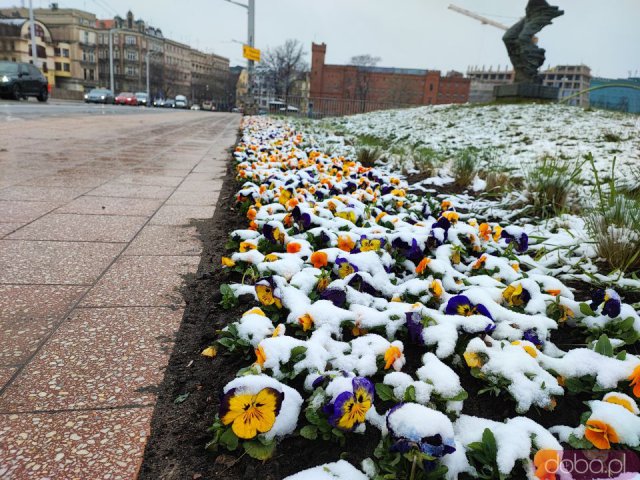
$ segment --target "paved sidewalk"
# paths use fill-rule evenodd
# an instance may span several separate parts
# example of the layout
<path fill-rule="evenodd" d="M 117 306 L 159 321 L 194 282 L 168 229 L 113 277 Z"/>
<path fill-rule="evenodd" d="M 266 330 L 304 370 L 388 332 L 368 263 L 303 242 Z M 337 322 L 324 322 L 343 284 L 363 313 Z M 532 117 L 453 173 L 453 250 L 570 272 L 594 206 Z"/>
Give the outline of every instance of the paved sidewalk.
<path fill-rule="evenodd" d="M 185 308 L 179 290 L 185 274 L 196 271 L 202 250 L 194 227 L 187 226 L 191 219 L 212 218 L 226 166 L 227 150 L 234 143 L 240 119 L 238 115 L 195 112 L 170 112 L 166 114 L 35 120 L 0 125 L 0 411 L 0 479 L 134 479 L 141 461 L 157 391 Z"/>

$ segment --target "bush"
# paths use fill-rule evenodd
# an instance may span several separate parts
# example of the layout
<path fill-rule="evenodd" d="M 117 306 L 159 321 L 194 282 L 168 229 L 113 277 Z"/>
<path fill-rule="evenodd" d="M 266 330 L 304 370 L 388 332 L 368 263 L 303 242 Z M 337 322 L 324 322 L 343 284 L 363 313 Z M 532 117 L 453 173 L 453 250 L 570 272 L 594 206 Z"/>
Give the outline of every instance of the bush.
<path fill-rule="evenodd" d="M 531 203 L 532 214 L 544 218 L 558 215 L 567 211 L 568 200 L 579 178 L 584 162 L 566 161 L 546 154 L 537 165 L 527 171 L 525 175 L 525 180 L 528 198 Z"/>
<path fill-rule="evenodd" d="M 442 157 L 437 151 L 429 147 L 418 147 L 413 150 L 412 155 L 415 168 L 419 170 L 421 174 L 426 174 L 430 176 L 434 176 L 437 175 L 439 165 L 442 161 Z"/>
<path fill-rule="evenodd" d="M 455 185 L 462 187 L 468 187 L 478 173 L 481 159 L 480 150 L 474 147 L 467 147 L 457 153 L 452 162 L 451 171 L 455 181 Z"/>
<path fill-rule="evenodd" d="M 593 161 L 593 157 L 589 154 L 587 158 L 591 163 L 596 181 L 595 194 L 597 203 L 595 211 L 586 218 L 587 228 L 594 242 L 597 254 L 607 262 L 612 269 L 624 272 L 640 269 L 640 198 L 627 196 L 616 188 L 615 181 L 615 158 L 613 163 L 611 178 L 605 185 L 601 182 Z"/>
<path fill-rule="evenodd" d="M 361 163 L 366 168 L 374 167 L 375 163 L 380 159 L 382 155 L 382 151 L 378 147 L 370 148 L 365 147 L 360 149 L 357 153 L 357 161 Z"/>

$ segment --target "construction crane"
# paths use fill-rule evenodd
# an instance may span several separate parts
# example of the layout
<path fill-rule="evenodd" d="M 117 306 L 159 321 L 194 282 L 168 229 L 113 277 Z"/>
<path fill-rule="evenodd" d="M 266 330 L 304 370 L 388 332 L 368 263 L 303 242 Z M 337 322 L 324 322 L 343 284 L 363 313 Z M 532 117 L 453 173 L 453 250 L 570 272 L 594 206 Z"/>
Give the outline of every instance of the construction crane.
<path fill-rule="evenodd" d="M 482 16 L 466 9 L 450 4 L 448 8 L 449 9 L 479 21 L 483 24 L 490 25 L 505 31 L 507 31 L 510 27 L 498 22 Z"/>
<path fill-rule="evenodd" d="M 490 25 L 505 31 L 509 30 L 510 27 L 501 23 L 480 15 L 466 9 L 450 4 L 447 8 L 461 14 L 477 20 L 486 25 Z M 537 36 L 533 37 L 533 42 L 537 44 L 538 40 Z"/>

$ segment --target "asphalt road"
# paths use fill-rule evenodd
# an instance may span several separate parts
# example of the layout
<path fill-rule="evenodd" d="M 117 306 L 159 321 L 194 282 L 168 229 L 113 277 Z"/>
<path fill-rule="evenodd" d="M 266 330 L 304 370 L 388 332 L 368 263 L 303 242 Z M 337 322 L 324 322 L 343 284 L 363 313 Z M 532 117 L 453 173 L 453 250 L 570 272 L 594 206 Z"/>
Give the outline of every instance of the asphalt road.
<path fill-rule="evenodd" d="M 105 115 L 157 114 L 171 112 L 173 109 L 123 106 L 95 104 L 87 104 L 79 102 L 70 102 L 51 100 L 46 103 L 41 103 L 34 99 L 18 101 L 12 100 L 0 100 L 0 122 L 7 122 L 25 120 L 30 120 L 51 117 L 62 117 L 94 115 L 98 116 Z M 196 111 L 190 112 L 196 115 L 210 114 L 211 112 Z M 176 110 L 183 112 L 188 110 Z"/>

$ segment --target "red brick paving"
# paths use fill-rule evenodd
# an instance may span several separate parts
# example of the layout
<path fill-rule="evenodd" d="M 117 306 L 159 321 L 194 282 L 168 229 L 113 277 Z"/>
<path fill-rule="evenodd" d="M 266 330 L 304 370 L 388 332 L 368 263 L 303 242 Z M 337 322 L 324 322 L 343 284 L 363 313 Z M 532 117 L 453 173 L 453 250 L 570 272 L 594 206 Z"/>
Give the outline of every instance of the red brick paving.
<path fill-rule="evenodd" d="M 155 401 L 155 387 L 160 383 L 183 312 L 180 290 L 186 274 L 196 272 L 200 259 L 201 245 L 191 220 L 212 217 L 226 166 L 227 150 L 235 141 L 240 117 L 228 114 L 203 115 L 197 112 L 171 112 L 166 114 L 60 118 L 0 124 L 0 136 L 10 139 L 6 152 L 0 153 L 0 315 L 0 330 L 3 334 L 0 350 L 0 479 L 135 479 L 142 457 Z M 131 144 L 131 131 L 141 141 Z"/>

